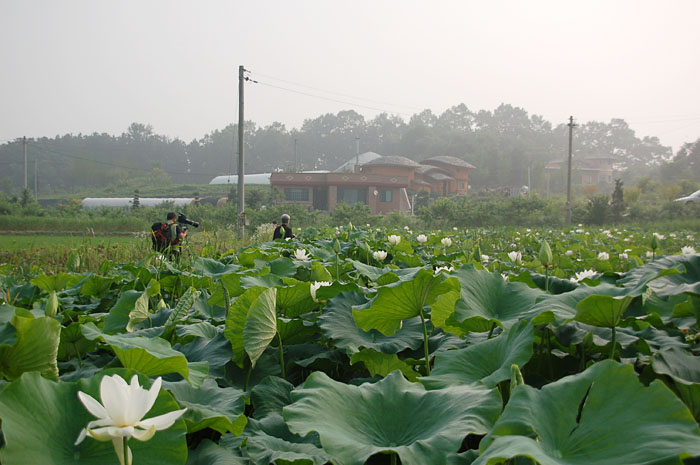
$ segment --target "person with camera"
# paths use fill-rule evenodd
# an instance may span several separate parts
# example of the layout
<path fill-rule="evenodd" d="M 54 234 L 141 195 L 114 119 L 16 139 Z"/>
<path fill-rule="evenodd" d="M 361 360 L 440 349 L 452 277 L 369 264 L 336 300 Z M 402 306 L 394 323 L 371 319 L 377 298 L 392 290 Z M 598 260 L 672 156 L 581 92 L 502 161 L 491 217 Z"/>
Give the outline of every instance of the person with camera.
<path fill-rule="evenodd" d="M 179 258 L 182 247 L 182 243 L 186 237 L 188 232 L 186 227 L 179 226 L 178 215 L 174 212 L 169 212 L 166 217 L 167 224 L 170 235 L 169 239 L 170 253 L 175 259 Z"/>

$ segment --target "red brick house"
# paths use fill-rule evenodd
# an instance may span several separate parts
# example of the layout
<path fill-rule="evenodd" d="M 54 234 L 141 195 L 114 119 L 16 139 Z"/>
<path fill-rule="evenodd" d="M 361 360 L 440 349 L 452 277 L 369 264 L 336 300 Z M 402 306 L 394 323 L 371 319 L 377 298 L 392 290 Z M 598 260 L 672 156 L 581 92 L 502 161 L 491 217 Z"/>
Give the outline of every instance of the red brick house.
<path fill-rule="evenodd" d="M 357 160 L 369 160 L 359 165 L 349 162 L 341 166 L 340 172 L 318 173 L 273 173 L 270 178 L 271 186 L 280 189 L 286 201 L 298 203 L 317 210 L 333 210 L 338 203 L 343 202 L 350 204 L 361 202 L 369 206 L 372 214 L 382 214 L 397 210 L 405 212 L 411 211 L 407 188 L 416 191 L 422 191 L 443 196 L 468 193 L 468 172 L 476 167 L 456 157 L 440 156 L 429 158 L 419 163 L 405 157 L 397 156 L 382 156 L 372 153 L 358 155 Z M 354 167 L 354 172 L 348 172 L 350 166 Z"/>

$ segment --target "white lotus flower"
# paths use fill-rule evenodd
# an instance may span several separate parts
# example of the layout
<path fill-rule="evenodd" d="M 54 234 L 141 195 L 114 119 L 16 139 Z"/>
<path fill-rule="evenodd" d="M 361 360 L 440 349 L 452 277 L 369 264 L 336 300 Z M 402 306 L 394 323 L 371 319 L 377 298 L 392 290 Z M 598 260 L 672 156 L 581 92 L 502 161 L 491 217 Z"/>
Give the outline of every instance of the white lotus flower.
<path fill-rule="evenodd" d="M 389 235 L 388 238 L 390 245 L 395 246 L 399 244 L 401 240 L 401 236 L 395 235 Z"/>
<path fill-rule="evenodd" d="M 88 436 L 103 442 L 112 441 L 121 465 L 131 465 L 133 457 L 130 449 L 125 443 L 131 438 L 141 441 L 146 441 L 152 438 L 156 431 L 166 430 L 188 409 L 177 410 L 148 419 L 142 419 L 152 408 L 160 391 L 161 385 L 161 377 L 156 379 L 148 391 L 139 385 L 138 376 L 134 375 L 129 385 L 120 375 L 110 376 L 103 376 L 100 385 L 100 403 L 89 395 L 83 392 L 78 392 L 79 399 L 88 411 L 98 419 L 90 422 L 80 433 L 74 445 L 79 444 Z M 126 448 L 126 458 L 124 453 Z"/>
<path fill-rule="evenodd" d="M 409 226 L 405 225 L 407 226 L 404 226 L 404 229 L 407 231 L 410 229 Z"/>
<path fill-rule="evenodd" d="M 522 260 L 522 256 L 521 252 L 517 251 L 513 251 L 508 253 L 508 256 L 511 261 L 515 263 L 520 263 Z"/>
<path fill-rule="evenodd" d="M 373 252 L 373 256 L 375 260 L 382 262 L 386 259 L 387 255 L 387 252 L 382 250 L 377 251 Z"/>
<path fill-rule="evenodd" d="M 677 236 L 675 233 L 671 233 L 670 232 L 669 237 L 674 238 L 678 237 Z"/>
<path fill-rule="evenodd" d="M 628 253 L 624 252 L 618 255 L 621 260 L 627 260 L 629 258 Z"/>
<path fill-rule="evenodd" d="M 457 227 L 453 227 L 454 232 L 455 231 L 458 231 L 458 228 Z"/>
<path fill-rule="evenodd" d="M 568 250 L 565 252 L 566 256 L 570 256 L 569 257 L 573 256 L 574 252 L 572 250 Z"/>
<path fill-rule="evenodd" d="M 691 246 L 685 246 L 681 248 L 682 254 L 695 254 L 696 252 L 696 250 Z"/>
<path fill-rule="evenodd" d="M 575 232 L 578 233 L 582 233 L 585 231 L 582 229 L 576 229 Z"/>
<path fill-rule="evenodd" d="M 316 297 L 316 291 L 321 287 L 329 286 L 333 283 L 325 281 L 323 281 L 317 282 L 319 281 L 312 283 L 310 287 L 310 292 L 312 297 L 315 302 L 319 302 L 318 301 Z"/>
<path fill-rule="evenodd" d="M 507 282 L 509 281 L 509 275 L 505 273 L 501 273 L 501 276 L 504 281 Z"/>
<path fill-rule="evenodd" d="M 609 260 L 610 257 L 608 253 L 606 252 L 600 252 L 597 257 L 599 259 L 597 260 L 605 261 Z"/>
<path fill-rule="evenodd" d="M 663 240 L 665 239 L 665 235 L 664 235 L 654 232 L 653 235 L 657 237 L 658 240 Z"/>
<path fill-rule="evenodd" d="M 442 267 L 437 267 L 435 270 L 435 275 L 436 275 L 443 271 L 447 272 L 451 272 L 455 269 L 451 266 L 440 266 Z"/>
<path fill-rule="evenodd" d="M 428 239 L 426 235 L 424 234 L 419 234 L 416 239 L 418 243 L 422 244 L 426 243 Z"/>
<path fill-rule="evenodd" d="M 441 238 L 441 243 L 444 247 L 448 247 L 452 245 L 452 241 L 451 238 L 447 237 L 446 237 L 442 239 Z"/>
<path fill-rule="evenodd" d="M 649 259 L 653 258 L 654 254 L 652 253 L 654 252 L 648 251 L 646 253 L 646 258 Z"/>
<path fill-rule="evenodd" d="M 598 273 L 594 270 L 590 269 L 586 270 L 576 273 L 575 277 L 571 277 L 570 281 L 578 283 L 587 278 L 593 278 Z"/>
<path fill-rule="evenodd" d="M 294 254 L 294 256 L 297 260 L 304 261 L 308 261 L 309 257 L 305 249 L 297 249 Z"/>
<path fill-rule="evenodd" d="M 484 254 L 481 255 L 481 260 L 484 264 L 488 264 L 490 257 L 488 255 Z"/>

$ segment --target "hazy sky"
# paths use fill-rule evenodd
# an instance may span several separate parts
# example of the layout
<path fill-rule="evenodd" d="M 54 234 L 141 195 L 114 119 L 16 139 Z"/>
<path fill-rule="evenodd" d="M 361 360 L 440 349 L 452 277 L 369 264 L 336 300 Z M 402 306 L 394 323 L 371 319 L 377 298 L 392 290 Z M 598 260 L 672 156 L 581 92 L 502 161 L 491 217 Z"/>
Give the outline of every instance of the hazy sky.
<path fill-rule="evenodd" d="M 572 115 L 580 122 L 624 118 L 639 135 L 655 135 L 676 151 L 680 144 L 700 138 L 700 0 L 477 1 L 331 0 L 228 1 L 82 0 L 0 0 L 0 142 L 25 135 L 30 137 L 99 132 L 122 134 L 132 121 L 152 124 L 156 133 L 191 140 L 237 120 L 237 67 L 243 64 L 260 83 L 246 85 L 246 117 L 263 126 L 278 120 L 290 129 L 324 113 L 353 108 L 369 120 L 382 110 L 405 118 L 428 107 L 437 114 L 462 102 L 472 110 L 492 110 L 502 103 L 516 105 L 557 125 Z M 277 88 L 278 86 L 343 102 L 334 102 Z"/>

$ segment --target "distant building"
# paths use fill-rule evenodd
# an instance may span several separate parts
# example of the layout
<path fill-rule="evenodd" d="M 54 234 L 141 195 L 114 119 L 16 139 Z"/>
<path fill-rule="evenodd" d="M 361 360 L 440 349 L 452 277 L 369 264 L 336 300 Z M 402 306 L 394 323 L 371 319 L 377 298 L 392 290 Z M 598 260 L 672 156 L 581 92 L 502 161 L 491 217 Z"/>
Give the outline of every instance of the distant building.
<path fill-rule="evenodd" d="M 270 177 L 270 186 L 279 188 L 286 201 L 298 203 L 317 210 L 333 210 L 337 204 L 343 202 L 349 204 L 361 202 L 369 206 L 372 214 L 382 214 L 396 211 L 411 212 L 411 206 L 407 190 L 422 191 L 443 196 L 468 193 L 468 172 L 476 167 L 456 157 L 440 156 L 429 158 L 419 163 L 405 157 L 397 156 L 381 156 L 371 151 L 352 158 L 332 173 L 273 173 Z"/>
<path fill-rule="evenodd" d="M 572 185 L 580 185 L 587 186 L 603 184 L 612 184 L 614 171 L 613 167 L 614 157 L 606 155 L 596 155 L 598 156 L 572 157 Z M 548 177 L 556 172 L 562 171 L 566 174 L 568 159 L 560 159 L 549 161 L 545 167 Z"/>

